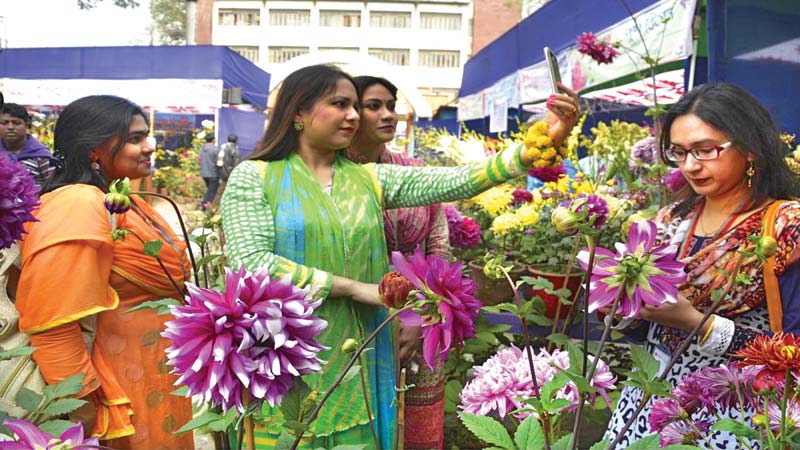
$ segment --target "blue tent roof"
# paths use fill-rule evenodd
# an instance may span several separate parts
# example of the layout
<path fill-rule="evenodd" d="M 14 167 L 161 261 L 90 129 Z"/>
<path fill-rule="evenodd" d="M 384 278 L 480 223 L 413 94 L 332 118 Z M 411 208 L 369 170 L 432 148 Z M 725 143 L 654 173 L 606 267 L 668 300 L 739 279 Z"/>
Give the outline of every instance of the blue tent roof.
<path fill-rule="evenodd" d="M 594 32 L 605 29 L 629 17 L 628 12 L 620 1 L 552 0 L 469 59 L 464 68 L 459 97 L 471 95 L 489 87 L 501 79 L 520 69 L 530 66 L 544 59 L 541 48 L 548 46 L 556 53 L 575 44 L 579 35 L 584 32 Z M 632 11 L 641 11 L 659 0 L 626 0 Z"/>
<path fill-rule="evenodd" d="M 133 47 L 93 47 L 6 49 L 0 52 L 0 77 L 24 79 L 113 79 L 117 80 L 138 79 L 222 79 L 224 88 L 242 88 L 242 98 L 249 103 L 265 110 L 268 96 L 270 75 L 248 60 L 224 46 L 137 46 Z"/>

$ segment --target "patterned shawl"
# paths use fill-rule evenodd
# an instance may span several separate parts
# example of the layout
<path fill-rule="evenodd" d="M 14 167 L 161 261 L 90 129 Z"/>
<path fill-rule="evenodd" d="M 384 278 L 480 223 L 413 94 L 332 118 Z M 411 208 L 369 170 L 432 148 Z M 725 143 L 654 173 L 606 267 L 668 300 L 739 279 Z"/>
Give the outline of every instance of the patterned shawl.
<path fill-rule="evenodd" d="M 761 236 L 761 223 L 767 207 L 766 205 L 709 243 L 694 254 L 683 258 L 682 262 L 686 263 L 687 281 L 679 287 L 679 295 L 685 297 L 698 309 L 702 311 L 713 303 L 710 295 L 714 290 L 724 288 L 727 280 L 726 272 L 733 273 L 738 257 L 737 250 L 749 244 L 747 238 L 751 236 Z M 731 296 L 721 304 L 715 314 L 732 319 L 751 310 L 765 305 L 766 300 L 761 266 L 757 262 L 756 257 L 745 261 L 740 272 L 751 277 L 752 283 L 745 286 L 738 285 L 733 288 Z M 783 203 L 778 212 L 775 230 L 778 247 L 775 270 L 776 275 L 782 275 L 787 265 L 794 262 L 794 258 L 790 258 L 800 235 L 800 203 L 792 201 Z M 669 243 L 680 249 L 686 239 L 690 239 L 691 226 L 700 209 L 700 199 L 688 213 L 681 215 L 673 215 L 676 203 L 661 210 L 656 218 L 659 229 L 658 243 Z M 660 334 L 662 343 L 674 351 L 689 333 L 676 329 L 666 328 L 665 332 Z"/>

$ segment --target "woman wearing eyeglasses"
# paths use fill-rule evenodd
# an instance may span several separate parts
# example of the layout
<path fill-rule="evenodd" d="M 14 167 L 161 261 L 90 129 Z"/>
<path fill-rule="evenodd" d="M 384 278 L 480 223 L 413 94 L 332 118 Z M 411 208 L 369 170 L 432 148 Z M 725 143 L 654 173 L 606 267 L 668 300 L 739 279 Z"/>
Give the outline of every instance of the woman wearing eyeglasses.
<path fill-rule="evenodd" d="M 687 281 L 679 287 L 679 302 L 658 308 L 645 307 L 640 317 L 650 322 L 646 340 L 647 349 L 659 360 L 662 369 L 686 336 L 702 319 L 705 309 L 713 303 L 711 292 L 723 287 L 738 258 L 737 249 L 748 244 L 747 237 L 762 235 L 762 221 L 775 227 L 772 236 L 778 241 L 778 250 L 773 263 L 761 266 L 752 261 L 745 264 L 740 272 L 750 276 L 752 284 L 735 286 L 730 296 L 702 327 L 698 335 L 669 372 L 667 378 L 673 385 L 695 370 L 727 364 L 730 356 L 759 334 L 773 331 L 800 332 L 800 265 L 795 264 L 800 255 L 796 245 L 800 236 L 800 204 L 788 200 L 798 197 L 797 177 L 790 172 L 783 158 L 788 148 L 780 141 L 778 127 L 764 106 L 743 90 L 729 83 L 702 85 L 688 93 L 668 111 L 664 119 L 661 154 L 666 163 L 677 167 L 689 183 L 678 201 L 661 210 L 657 216 L 658 232 L 657 241 L 674 245 L 678 250 L 678 258 L 686 264 Z M 648 420 L 650 409 L 649 404 L 639 415 L 618 448 L 623 448 L 646 435 L 660 430 L 663 444 L 673 434 L 691 437 L 697 431 L 676 422 L 664 430 L 652 429 Z M 613 440 L 636 409 L 642 397 L 642 391 L 626 387 L 613 414 L 606 436 Z M 707 432 L 706 436 L 716 448 L 738 448 L 738 443 L 732 434 Z M 736 406 L 728 416 L 739 420 Z"/>

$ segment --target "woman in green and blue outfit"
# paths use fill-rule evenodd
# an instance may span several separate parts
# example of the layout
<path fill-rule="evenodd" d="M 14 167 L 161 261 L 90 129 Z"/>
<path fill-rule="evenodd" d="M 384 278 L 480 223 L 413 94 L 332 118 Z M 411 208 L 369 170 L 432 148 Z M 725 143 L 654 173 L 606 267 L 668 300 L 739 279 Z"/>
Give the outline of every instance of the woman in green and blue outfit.
<path fill-rule="evenodd" d="M 267 266 L 273 276 L 291 275 L 296 286 L 309 288 L 313 296 L 324 300 L 316 313 L 329 324 L 317 340 L 331 349 L 319 355 L 328 362 L 324 373 L 304 376 L 304 380 L 317 392 L 325 392 L 350 358 L 339 349 L 348 337 L 361 341 L 388 316 L 379 299 L 377 284 L 390 267 L 383 230 L 383 210 L 468 198 L 527 171 L 529 161 L 521 144 L 487 158 L 486 162 L 462 167 L 411 167 L 382 164 L 360 165 L 350 161 L 340 152 L 348 147 L 359 124 L 359 95 L 350 76 L 336 68 L 322 65 L 299 69 L 284 80 L 267 130 L 255 152 L 232 172 L 221 204 L 227 253 L 233 265 L 243 264 L 250 270 Z M 374 444 L 358 376 L 341 385 L 324 406 L 302 446 L 306 448 L 329 448 L 343 444 Z M 388 326 L 375 342 L 374 350 L 364 354 L 370 401 L 381 448 L 392 448 L 396 412 L 392 403 L 395 392 L 394 358 L 391 331 Z M 556 95 L 550 105 L 550 134 L 556 142 L 562 142 L 578 119 L 578 102 L 571 90 L 568 95 Z M 273 448 L 284 419 L 276 407 L 263 423 L 256 424 L 257 448 Z"/>

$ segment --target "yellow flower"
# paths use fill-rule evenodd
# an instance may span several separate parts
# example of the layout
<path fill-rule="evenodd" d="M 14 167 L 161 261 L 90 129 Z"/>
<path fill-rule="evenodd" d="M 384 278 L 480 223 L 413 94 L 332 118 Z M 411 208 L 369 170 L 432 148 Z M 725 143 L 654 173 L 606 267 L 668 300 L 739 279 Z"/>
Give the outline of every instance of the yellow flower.
<path fill-rule="evenodd" d="M 552 147 L 547 147 L 542 153 L 541 158 L 544 160 L 554 160 L 556 156 L 556 150 Z"/>
<path fill-rule="evenodd" d="M 564 194 L 568 193 L 570 190 L 570 179 L 567 177 L 562 175 L 557 181 L 553 182 L 546 182 L 544 187 L 553 192 L 558 192 Z"/>
<path fill-rule="evenodd" d="M 491 231 L 497 235 L 501 236 L 513 231 L 522 229 L 522 224 L 515 213 L 505 213 L 495 218 L 492 223 Z"/>
<path fill-rule="evenodd" d="M 518 208 L 515 214 L 523 227 L 529 227 L 534 225 L 538 221 L 540 214 L 540 210 L 537 206 L 532 203 L 528 203 L 530 204 L 525 204 Z"/>
<path fill-rule="evenodd" d="M 502 184 L 472 198 L 472 200 L 493 217 L 496 217 L 501 214 L 510 209 L 510 203 L 513 198 L 513 187 L 507 184 Z"/>
<path fill-rule="evenodd" d="M 606 201 L 607 206 L 609 210 L 609 216 L 612 217 L 616 215 L 621 207 L 625 204 L 616 197 L 609 195 L 603 194 L 599 196 Z"/>
<path fill-rule="evenodd" d="M 579 179 L 572 182 L 572 187 L 575 195 L 588 194 L 594 194 L 594 187 L 590 181 L 583 179 Z"/>
<path fill-rule="evenodd" d="M 541 152 L 538 148 L 532 147 L 527 149 L 527 154 L 530 159 L 530 160 L 535 161 L 539 160 L 541 156 Z"/>

